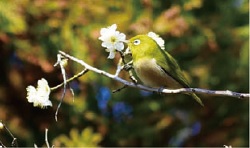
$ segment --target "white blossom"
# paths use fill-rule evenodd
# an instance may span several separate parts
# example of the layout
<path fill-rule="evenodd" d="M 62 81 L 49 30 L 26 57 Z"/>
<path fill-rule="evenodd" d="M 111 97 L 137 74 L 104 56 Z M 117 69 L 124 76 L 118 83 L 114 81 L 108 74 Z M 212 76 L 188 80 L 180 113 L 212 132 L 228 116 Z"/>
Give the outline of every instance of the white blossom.
<path fill-rule="evenodd" d="M 163 39 L 157 34 L 153 32 L 149 32 L 147 35 L 153 39 L 154 41 L 155 39 L 155 41 L 163 51 L 165 48 L 165 43 Z"/>
<path fill-rule="evenodd" d="M 106 28 L 102 28 L 100 32 L 101 36 L 100 35 L 99 40 L 103 41 L 101 45 L 103 47 L 107 48 L 106 51 L 109 52 L 109 56 L 108 57 L 109 59 L 113 59 L 115 56 L 115 52 L 118 51 L 122 51 L 124 48 L 124 42 L 126 42 L 126 35 L 123 33 L 118 32 L 120 31 L 116 31 L 117 27 L 117 25 L 115 24 L 112 25 Z"/>
<path fill-rule="evenodd" d="M 0 123 L 0 129 L 3 129 L 4 127 L 3 123 L 1 121 Z"/>
<path fill-rule="evenodd" d="M 113 59 L 115 56 L 116 50 L 113 48 L 108 48 L 104 51 L 110 52 L 109 53 L 108 59 Z"/>
<path fill-rule="evenodd" d="M 47 81 L 43 78 L 40 80 L 38 80 L 38 84 L 36 89 L 33 85 L 32 87 L 31 85 L 26 88 L 27 92 L 27 96 L 28 102 L 33 103 L 33 106 L 36 107 L 44 108 L 48 106 L 52 106 L 52 104 L 50 100 L 49 99 L 50 92 L 50 88 Z"/>

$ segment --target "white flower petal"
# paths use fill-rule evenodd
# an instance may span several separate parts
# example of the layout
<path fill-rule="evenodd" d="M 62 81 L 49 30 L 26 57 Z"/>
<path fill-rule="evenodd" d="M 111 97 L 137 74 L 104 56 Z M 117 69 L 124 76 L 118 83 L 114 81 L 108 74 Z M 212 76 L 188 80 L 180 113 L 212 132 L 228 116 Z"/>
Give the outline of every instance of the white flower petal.
<path fill-rule="evenodd" d="M 113 59 L 115 55 L 116 51 L 115 53 L 116 50 L 121 51 L 124 49 L 124 42 L 126 42 L 126 35 L 123 33 L 118 32 L 120 31 L 116 31 L 117 27 L 117 25 L 115 24 L 112 25 L 106 28 L 102 28 L 100 31 L 101 36 L 98 39 L 102 41 L 102 42 L 101 46 L 107 48 L 106 51 L 110 53 L 108 57 L 109 59 Z"/>
<path fill-rule="evenodd" d="M 163 51 L 165 48 L 165 41 L 160 37 L 159 36 L 159 35 L 153 32 L 149 32 L 147 35 L 153 39 L 159 46 Z"/>
<path fill-rule="evenodd" d="M 119 51 L 122 51 L 124 48 L 124 44 L 122 42 L 118 42 L 120 43 L 115 44 L 115 49 Z"/>
<path fill-rule="evenodd" d="M 52 106 L 52 104 L 50 100 L 49 99 L 50 92 L 50 88 L 47 81 L 43 78 L 40 80 L 38 80 L 38 83 L 37 88 L 33 87 L 34 86 L 29 86 L 26 88 L 27 92 L 27 96 L 28 102 L 33 103 L 34 108 L 35 107 L 39 107 L 44 108 L 47 106 Z"/>
<path fill-rule="evenodd" d="M 50 88 L 47 81 L 43 78 L 40 80 L 38 80 L 38 82 L 37 91 L 41 91 L 41 93 L 46 93 L 47 94 L 48 93 L 49 95 L 50 91 Z"/>
<path fill-rule="evenodd" d="M 1 122 L 0 123 L 0 129 L 3 129 L 4 128 L 4 124 Z"/>
<path fill-rule="evenodd" d="M 45 100 L 40 98 L 40 100 L 38 100 L 35 102 L 34 102 L 33 106 L 36 107 L 44 108 L 48 106 L 52 106 L 52 104 L 50 100 Z"/>
<path fill-rule="evenodd" d="M 113 53 L 112 51 L 110 52 L 109 53 L 108 59 L 114 59 L 115 55 L 115 50 Z"/>
<path fill-rule="evenodd" d="M 52 102 L 49 100 L 48 100 L 44 102 L 43 106 L 52 106 Z"/>
<path fill-rule="evenodd" d="M 33 102 L 35 99 L 36 91 L 35 87 L 31 86 L 29 86 L 26 88 L 27 92 L 27 98 L 28 102 Z"/>
<path fill-rule="evenodd" d="M 103 47 L 107 47 L 107 43 L 106 42 L 102 42 L 101 46 Z"/>
<path fill-rule="evenodd" d="M 120 33 L 118 39 L 120 40 L 118 41 L 126 42 L 126 35 L 124 33 Z"/>
<path fill-rule="evenodd" d="M 107 52 L 111 52 L 112 51 L 113 53 L 113 49 L 111 48 L 106 48 L 105 51 Z"/>
<path fill-rule="evenodd" d="M 100 31 L 101 36 L 105 35 L 105 33 L 106 35 L 108 31 L 109 33 L 109 29 L 107 28 L 102 28 Z"/>
<path fill-rule="evenodd" d="M 109 42 L 105 42 L 104 44 L 106 48 L 108 48 L 112 50 L 113 48 L 114 50 L 114 45 L 113 44 Z"/>
<path fill-rule="evenodd" d="M 116 30 L 117 29 L 117 25 L 115 24 L 111 25 L 110 27 L 107 27 L 111 30 Z"/>

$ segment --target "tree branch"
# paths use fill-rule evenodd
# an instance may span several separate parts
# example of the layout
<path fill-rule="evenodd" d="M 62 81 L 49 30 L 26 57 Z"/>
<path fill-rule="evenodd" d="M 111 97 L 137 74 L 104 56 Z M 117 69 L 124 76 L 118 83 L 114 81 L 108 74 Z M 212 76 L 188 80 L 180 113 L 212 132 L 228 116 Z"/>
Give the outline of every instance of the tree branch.
<path fill-rule="evenodd" d="M 67 83 L 72 81 L 77 78 L 82 76 L 83 75 L 88 72 L 88 69 L 85 69 L 83 70 L 77 74 L 70 78 L 66 80 Z M 54 90 L 55 90 L 63 86 L 64 84 L 64 82 L 60 84 L 49 89 Z"/>
<path fill-rule="evenodd" d="M 118 74 L 113 75 L 104 71 L 91 66 L 86 63 L 82 60 L 78 59 L 75 57 L 69 55 L 62 51 L 59 51 L 60 54 L 69 59 L 76 62 L 85 67 L 85 69 L 86 69 L 105 76 L 124 84 L 125 85 L 131 87 L 138 88 L 143 90 L 155 92 L 159 92 L 159 88 L 153 88 L 149 87 L 139 84 L 135 84 L 134 82 L 130 82 L 119 77 L 118 78 Z M 205 94 L 221 96 L 227 96 L 239 98 L 241 99 L 250 97 L 250 94 L 248 93 L 241 93 L 235 92 L 228 90 L 212 90 L 197 88 L 182 88 L 178 89 L 161 89 L 161 92 L 164 93 L 168 94 L 171 93 L 194 93 Z"/>
<path fill-rule="evenodd" d="M 4 129 L 5 127 L 5 129 L 12 138 L 12 141 L 11 146 L 14 147 L 18 147 L 17 138 L 14 137 L 14 136 L 4 123 L 1 121 L 0 122 L 3 127 Z M 4 147 L 6 146 L 4 145 L 3 144 L 0 140 L 0 148 L 1 146 Z"/>

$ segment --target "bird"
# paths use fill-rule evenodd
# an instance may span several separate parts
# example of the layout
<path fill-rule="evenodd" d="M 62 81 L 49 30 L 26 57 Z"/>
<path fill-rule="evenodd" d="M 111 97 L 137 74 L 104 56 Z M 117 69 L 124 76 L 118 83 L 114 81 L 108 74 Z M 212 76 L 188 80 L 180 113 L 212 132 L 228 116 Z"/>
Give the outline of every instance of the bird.
<path fill-rule="evenodd" d="M 165 41 L 152 31 L 147 34 L 138 35 L 133 37 L 128 40 L 128 48 L 132 55 L 133 64 L 133 68 L 136 74 L 143 84 L 148 85 L 146 86 L 152 87 L 163 88 L 163 87 L 176 89 L 179 88 L 191 88 L 187 80 L 184 76 L 180 67 L 175 59 L 165 50 L 164 42 Z M 194 93 L 188 93 L 189 96 L 190 94 L 201 106 L 205 106 L 204 105 L 199 97 Z"/>

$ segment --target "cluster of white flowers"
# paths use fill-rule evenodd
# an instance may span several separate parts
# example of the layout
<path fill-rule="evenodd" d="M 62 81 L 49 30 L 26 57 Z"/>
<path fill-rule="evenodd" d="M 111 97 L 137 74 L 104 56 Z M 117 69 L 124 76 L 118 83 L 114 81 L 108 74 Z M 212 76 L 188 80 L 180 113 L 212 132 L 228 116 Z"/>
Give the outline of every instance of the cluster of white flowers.
<path fill-rule="evenodd" d="M 50 88 L 47 81 L 43 78 L 40 80 L 38 80 L 38 84 L 36 89 L 33 85 L 32 87 L 31 85 L 26 88 L 27 92 L 27 96 L 28 102 L 33 103 L 34 107 L 37 107 L 44 108 L 48 106 L 52 106 L 52 104 L 50 100 L 49 99 L 50 92 Z"/>
<path fill-rule="evenodd" d="M 116 51 L 122 51 L 124 48 L 124 44 L 126 41 L 126 35 L 123 33 L 118 32 L 120 31 L 116 31 L 118 25 L 114 24 L 113 25 L 106 28 L 102 28 L 100 32 L 101 36 L 100 35 L 99 39 L 104 42 L 102 42 L 101 46 L 106 48 L 106 51 L 109 52 L 109 56 L 108 57 L 109 59 L 113 59 L 115 56 Z"/>
<path fill-rule="evenodd" d="M 117 25 L 115 24 L 112 25 L 106 28 L 102 28 L 100 32 L 101 36 L 99 38 L 102 42 L 101 46 L 106 48 L 106 51 L 109 52 L 109 56 L 108 57 L 109 59 L 113 59 L 115 56 L 116 51 L 122 51 L 124 48 L 124 43 L 127 43 L 126 39 L 126 35 L 123 33 L 118 32 L 120 31 L 116 31 L 117 27 Z M 165 43 L 163 39 L 157 34 L 153 32 L 149 32 L 147 35 L 153 39 L 159 46 L 163 51 L 165 48 Z"/>
<path fill-rule="evenodd" d="M 163 51 L 165 48 L 165 43 L 163 39 L 157 34 L 153 32 L 149 32 L 147 35 L 153 39 L 154 41 L 155 39 L 155 41 Z"/>

